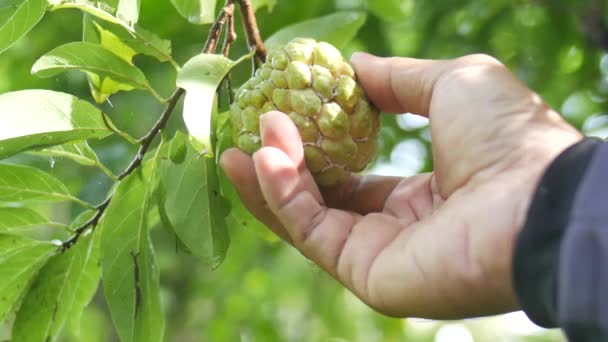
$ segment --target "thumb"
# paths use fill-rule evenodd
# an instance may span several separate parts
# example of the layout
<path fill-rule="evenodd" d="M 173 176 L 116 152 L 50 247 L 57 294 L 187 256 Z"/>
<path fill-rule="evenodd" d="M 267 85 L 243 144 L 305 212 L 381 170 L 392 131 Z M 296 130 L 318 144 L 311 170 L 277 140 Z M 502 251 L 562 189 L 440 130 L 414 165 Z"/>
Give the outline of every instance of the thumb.
<path fill-rule="evenodd" d="M 371 101 L 383 112 L 401 113 L 408 112 L 428 116 L 430 102 L 433 94 L 434 86 L 438 78 L 449 69 L 449 61 L 427 60 L 394 57 L 388 58 L 377 57 L 366 53 L 355 53 L 351 58 L 351 62 L 355 70 L 358 79 Z"/>

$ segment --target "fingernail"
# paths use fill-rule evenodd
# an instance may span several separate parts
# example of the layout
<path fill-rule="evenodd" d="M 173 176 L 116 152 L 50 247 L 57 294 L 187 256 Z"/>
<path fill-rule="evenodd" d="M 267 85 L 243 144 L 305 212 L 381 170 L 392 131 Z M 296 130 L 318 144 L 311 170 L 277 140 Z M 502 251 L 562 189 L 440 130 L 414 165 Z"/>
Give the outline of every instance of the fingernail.
<path fill-rule="evenodd" d="M 356 63 L 356 62 L 366 58 L 372 57 L 374 56 L 370 54 L 365 52 L 354 52 L 351 56 L 350 60 L 352 63 Z"/>
<path fill-rule="evenodd" d="M 220 154 L 219 163 L 219 164 L 222 170 L 225 170 L 225 161 L 224 154 L 223 152 L 221 156 Z"/>
<path fill-rule="evenodd" d="M 260 114 L 259 121 L 260 137 L 262 141 L 262 145 L 264 145 L 264 141 L 265 133 L 264 135 L 265 129 L 265 121 L 266 121 L 268 117 L 268 113 L 265 113 L 261 115 Z"/>
<path fill-rule="evenodd" d="M 260 115 L 259 119 L 260 133 L 262 133 L 264 129 L 265 124 L 264 123 L 266 119 L 267 113 L 263 113 L 265 114 Z"/>

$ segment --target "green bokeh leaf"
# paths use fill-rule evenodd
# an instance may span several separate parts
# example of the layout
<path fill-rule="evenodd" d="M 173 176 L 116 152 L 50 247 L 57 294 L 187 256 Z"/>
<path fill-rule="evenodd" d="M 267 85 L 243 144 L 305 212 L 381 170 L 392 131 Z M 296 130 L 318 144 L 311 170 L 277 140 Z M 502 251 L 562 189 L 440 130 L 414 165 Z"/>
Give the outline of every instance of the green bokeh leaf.
<path fill-rule="evenodd" d="M 263 7 L 267 7 L 268 11 L 268 12 L 272 12 L 273 9 L 277 2 L 277 0 L 252 0 L 252 6 L 254 10 L 255 11 L 256 11 Z"/>
<path fill-rule="evenodd" d="M 162 160 L 163 182 L 165 198 L 161 202 L 168 220 L 182 242 L 193 254 L 213 267 L 219 265 L 224 258 L 229 244 L 229 239 L 225 219 L 229 211 L 229 203 L 220 193 L 217 171 L 217 165 L 214 159 L 200 157 L 192 146 L 187 143 L 189 149 L 182 164 L 175 164 L 169 160 Z"/>
<path fill-rule="evenodd" d="M 160 302 L 159 274 L 156 266 L 154 253 L 149 234 L 149 225 L 147 221 L 151 199 L 158 181 L 157 177 L 159 159 L 155 158 L 124 179 L 117 188 L 101 222 L 101 257 L 103 286 L 110 311 L 118 333 L 123 342 L 138 341 L 162 341 L 164 332 L 164 318 Z"/>
<path fill-rule="evenodd" d="M 72 196 L 64 184 L 49 174 L 41 170 L 28 166 L 5 164 L 0 164 L 0 202 L 41 201 L 72 201 L 86 207 L 90 206 L 84 202 Z"/>
<path fill-rule="evenodd" d="M 190 59 L 177 75 L 177 86 L 186 90 L 186 94 L 184 102 L 183 117 L 191 137 L 202 147 L 202 151 L 208 157 L 213 157 L 214 151 L 211 141 L 211 117 L 216 90 L 220 83 L 232 68 L 243 60 L 252 56 L 250 54 L 236 61 L 233 61 L 221 55 L 213 54 L 200 54 Z"/>
<path fill-rule="evenodd" d="M 144 89 L 148 90 L 155 94 L 142 71 L 111 52 L 98 45 L 85 42 L 73 42 L 58 47 L 49 52 L 36 61 L 32 68 L 32 73 L 40 77 L 50 77 L 65 71 L 75 69 L 86 72 L 89 76 L 101 84 L 101 90 L 105 93 L 112 94 L 121 90 Z"/>
<path fill-rule="evenodd" d="M 5 158 L 22 151 L 61 144 L 72 141 L 93 138 L 103 138 L 112 133 L 106 124 L 112 125 L 107 117 L 104 122 L 103 113 L 91 104 L 68 94 L 45 90 L 21 90 L 0 95 L 0 119 L 2 123 L 0 127 L 0 159 Z"/>
<path fill-rule="evenodd" d="M 180 15 L 186 19 L 193 24 L 205 24 L 210 23 L 214 21 L 215 17 L 216 0 L 171 0 L 171 2 L 174 6 Z"/>
<path fill-rule="evenodd" d="M 79 317 L 94 295 L 98 286 L 100 274 L 99 261 L 99 234 L 95 233 L 82 237 L 77 244 L 64 253 L 53 256 L 40 271 L 23 301 L 16 318 L 13 328 L 13 340 L 18 341 L 58 341 L 63 328 L 71 319 Z"/>
<path fill-rule="evenodd" d="M 0 12 L 0 53 L 6 50 L 34 27 L 44 15 L 46 11 L 47 4 L 46 0 L 19 0 L 12 4 L 11 3 L 7 13 Z"/>
<path fill-rule="evenodd" d="M 265 43 L 268 48 L 271 49 L 285 44 L 295 37 L 306 37 L 330 43 L 340 49 L 353 39 L 357 32 L 364 23 L 366 19 L 366 14 L 362 12 L 350 11 L 344 11 L 317 18 L 304 21 L 288 26 L 276 32 L 267 39 Z"/>
<path fill-rule="evenodd" d="M 49 220 L 34 210 L 27 208 L 6 208 L 2 207 L 0 210 L 0 232 L 5 233 L 19 233 L 19 232 L 29 228 L 39 226 L 48 223 Z"/>
<path fill-rule="evenodd" d="M 0 323 L 2 323 L 9 312 L 14 309 L 14 305 L 19 299 L 21 295 L 28 287 L 31 280 L 57 247 L 49 243 L 41 242 L 17 235 L 0 234 Z"/>
<path fill-rule="evenodd" d="M 412 0 L 367 0 L 367 5 L 371 12 L 377 16 L 387 21 L 397 21 L 402 20 L 409 14 L 408 11 L 411 11 L 414 5 Z"/>

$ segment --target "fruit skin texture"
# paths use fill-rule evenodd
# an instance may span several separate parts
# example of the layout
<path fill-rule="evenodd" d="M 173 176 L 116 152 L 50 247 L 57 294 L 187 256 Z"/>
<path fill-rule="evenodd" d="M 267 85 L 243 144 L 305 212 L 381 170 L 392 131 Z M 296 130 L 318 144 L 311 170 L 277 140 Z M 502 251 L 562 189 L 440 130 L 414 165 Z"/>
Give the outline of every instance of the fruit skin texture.
<path fill-rule="evenodd" d="M 305 162 L 318 184 L 325 187 L 337 185 L 346 181 L 352 172 L 361 172 L 377 155 L 377 143 L 380 124 L 379 112 L 370 102 L 356 80 L 353 69 L 336 48 L 327 43 L 304 38 L 295 38 L 284 46 L 269 52 L 265 63 L 256 71 L 254 76 L 242 85 L 237 92 L 235 100 L 230 109 L 230 118 L 233 130 L 233 142 L 239 149 L 251 154 L 261 147 L 259 116 L 271 110 L 278 110 L 287 114 L 295 124 L 300 133 L 304 147 Z"/>

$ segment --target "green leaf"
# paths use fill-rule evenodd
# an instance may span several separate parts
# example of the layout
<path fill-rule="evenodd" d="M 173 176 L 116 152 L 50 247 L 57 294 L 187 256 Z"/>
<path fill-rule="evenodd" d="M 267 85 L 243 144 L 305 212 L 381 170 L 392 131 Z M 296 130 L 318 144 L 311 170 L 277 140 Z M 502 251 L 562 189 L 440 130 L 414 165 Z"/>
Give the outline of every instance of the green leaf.
<path fill-rule="evenodd" d="M 101 253 L 102 275 L 104 290 L 110 311 L 118 333 L 123 342 L 138 341 L 162 341 L 164 332 L 164 318 L 160 302 L 159 275 L 149 234 L 148 213 L 151 208 L 150 202 L 158 181 L 157 177 L 159 158 L 156 157 L 125 178 L 117 188 L 101 222 Z"/>
<path fill-rule="evenodd" d="M 21 38 L 35 26 L 45 14 L 47 5 L 46 0 L 19 0 L 14 3 L 9 5 L 10 7 L 7 13 L 0 13 L 0 53 L 6 50 Z"/>
<path fill-rule="evenodd" d="M 6 318 L 7 314 L 11 312 L 22 294 L 28 288 L 30 281 L 36 274 L 57 247 L 50 243 L 42 242 L 16 235 L 4 234 L 0 234 L 0 324 Z"/>
<path fill-rule="evenodd" d="M 51 10 L 75 8 L 80 10 L 103 21 L 103 25 L 98 21 L 105 29 L 110 31 L 118 37 L 124 43 L 128 45 L 136 51 L 157 58 L 160 62 L 169 61 L 176 69 L 180 68 L 171 56 L 171 45 L 170 41 L 162 39 L 153 33 L 147 31 L 140 27 L 131 25 L 113 16 L 107 12 L 86 2 L 71 2 L 60 2 L 51 6 Z M 89 29 L 86 24 L 87 20 L 85 19 L 85 34 L 87 35 L 84 40 L 88 42 L 90 37 L 86 32 Z M 98 43 L 101 41 L 97 40 L 90 42 Z"/>
<path fill-rule="evenodd" d="M 268 12 L 272 12 L 273 9 L 276 4 L 277 0 L 252 0 L 252 6 L 254 10 L 255 11 L 256 11 L 265 6 L 268 8 Z"/>
<path fill-rule="evenodd" d="M 92 16 L 85 13 L 83 16 L 83 42 L 91 43 L 99 45 L 121 58 L 130 64 L 134 64 L 132 62 L 133 57 L 137 54 L 136 51 L 122 41 L 117 35 L 110 31 L 105 29 L 99 22 L 103 23 L 103 21 L 96 21 Z"/>
<path fill-rule="evenodd" d="M 160 97 L 149 84 L 143 72 L 133 65 L 128 63 L 118 56 L 98 45 L 85 42 L 73 42 L 58 47 L 44 55 L 36 61 L 32 68 L 32 73 L 40 77 L 51 77 L 62 72 L 75 69 L 86 72 L 92 79 L 97 79 L 100 84 L 103 91 L 111 94 L 121 90 L 144 89 L 149 91 L 158 98 Z"/>
<path fill-rule="evenodd" d="M 23 151 L 62 144 L 67 142 L 92 138 L 104 138 L 113 132 L 107 125 L 112 125 L 108 118 L 104 118 L 104 114 L 98 109 L 89 103 L 68 94 L 46 90 L 21 90 L 0 95 L 0 143 L 0 159 L 5 158 Z"/>
<path fill-rule="evenodd" d="M 138 22 L 140 9 L 140 0 L 119 0 L 117 9 L 116 16 L 127 23 L 131 26 Z"/>
<path fill-rule="evenodd" d="M 23 301 L 15 320 L 12 337 L 16 341 L 57 341 L 65 324 L 75 317 L 79 317 L 92 298 L 96 291 L 100 278 L 99 255 L 99 234 L 95 233 L 80 238 L 78 242 L 66 252 L 53 256 L 40 271 Z"/>
<path fill-rule="evenodd" d="M 183 118 L 190 135 L 201 147 L 206 156 L 213 157 L 214 153 L 213 147 L 211 143 L 211 116 L 216 90 L 221 82 L 231 69 L 243 60 L 251 57 L 251 53 L 245 56 L 236 61 L 233 61 L 221 55 L 213 54 L 200 54 L 190 59 L 177 75 L 177 86 L 186 90 L 186 95 L 184 101 Z"/>
<path fill-rule="evenodd" d="M 120 24 L 110 22 L 101 20 L 95 20 L 91 15 L 85 14 L 83 18 L 83 41 L 91 43 L 97 44 L 116 55 L 133 66 L 132 58 L 139 54 L 143 54 L 153 57 L 162 62 L 170 62 L 178 69 L 176 62 L 171 59 L 171 46 L 170 41 L 160 39 L 159 37 L 140 28 L 134 27 L 134 31 L 130 31 Z M 88 76 L 89 83 L 93 96 L 98 103 L 102 103 L 111 95 L 121 89 L 115 85 L 115 81 L 94 76 Z"/>
<path fill-rule="evenodd" d="M 71 201 L 86 207 L 90 207 L 90 205 L 80 199 L 73 197 L 63 183 L 49 174 L 41 170 L 29 166 L 5 164 L 0 164 L 0 202 L 41 201 Z"/>
<path fill-rule="evenodd" d="M 344 11 L 313 19 L 300 22 L 286 27 L 276 32 L 266 40 L 265 45 L 271 49 L 284 45 L 292 39 L 298 37 L 306 37 L 327 42 L 335 46 L 339 49 L 343 48 L 348 42 L 352 40 L 367 18 L 365 12 L 349 11 Z"/>
<path fill-rule="evenodd" d="M 49 223 L 49 220 L 34 210 L 27 208 L 12 208 L 0 207 L 0 232 L 5 233 L 18 233 L 26 229 L 42 225 Z"/>
<path fill-rule="evenodd" d="M 215 16 L 216 0 L 171 0 L 171 2 L 174 6 L 180 15 L 186 19 L 193 24 L 205 24 L 213 22 L 215 20 Z"/>
<path fill-rule="evenodd" d="M 128 29 L 121 24 L 95 19 L 90 15 L 84 15 L 84 37 L 84 41 L 98 44 L 132 64 L 132 57 L 138 54 L 143 54 L 155 58 L 161 62 L 165 62 L 169 61 L 175 63 L 171 57 L 171 42 L 168 40 L 164 40 L 154 34 L 139 27 Z"/>
<path fill-rule="evenodd" d="M 176 234 L 194 255 L 214 267 L 218 266 L 224 258 L 229 244 L 229 239 L 225 219 L 229 211 L 229 203 L 220 193 L 217 171 L 217 165 L 214 159 L 199 157 L 192 145 L 188 144 L 188 151 L 182 164 L 175 164 L 168 160 L 162 160 L 164 194 L 166 194 L 163 203 L 164 211 Z"/>

